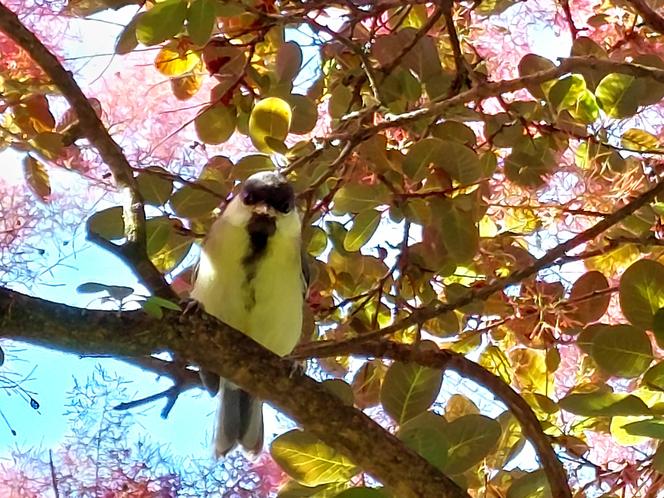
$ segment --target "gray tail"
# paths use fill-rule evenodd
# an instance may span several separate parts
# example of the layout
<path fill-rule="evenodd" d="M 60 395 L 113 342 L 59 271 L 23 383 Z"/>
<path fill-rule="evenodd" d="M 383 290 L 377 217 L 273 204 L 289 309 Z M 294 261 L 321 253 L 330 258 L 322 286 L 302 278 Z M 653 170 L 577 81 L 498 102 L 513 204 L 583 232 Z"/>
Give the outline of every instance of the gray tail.
<path fill-rule="evenodd" d="M 263 431 L 262 402 L 233 384 L 220 379 L 219 392 L 221 397 L 214 440 L 215 446 L 215 456 L 219 458 L 224 456 L 239 443 L 247 451 L 254 454 L 260 452 L 263 446 Z"/>

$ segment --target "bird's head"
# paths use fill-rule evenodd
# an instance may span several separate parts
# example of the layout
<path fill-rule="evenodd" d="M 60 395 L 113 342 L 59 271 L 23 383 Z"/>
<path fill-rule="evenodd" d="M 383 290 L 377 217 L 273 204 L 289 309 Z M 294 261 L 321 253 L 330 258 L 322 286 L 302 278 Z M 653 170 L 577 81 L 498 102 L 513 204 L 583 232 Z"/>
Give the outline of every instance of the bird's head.
<path fill-rule="evenodd" d="M 254 213 L 276 217 L 280 215 L 286 215 L 293 211 L 295 203 L 295 197 L 292 185 L 280 173 L 273 171 L 261 171 L 250 176 L 243 184 L 240 194 L 240 198 L 243 204 L 251 209 Z"/>

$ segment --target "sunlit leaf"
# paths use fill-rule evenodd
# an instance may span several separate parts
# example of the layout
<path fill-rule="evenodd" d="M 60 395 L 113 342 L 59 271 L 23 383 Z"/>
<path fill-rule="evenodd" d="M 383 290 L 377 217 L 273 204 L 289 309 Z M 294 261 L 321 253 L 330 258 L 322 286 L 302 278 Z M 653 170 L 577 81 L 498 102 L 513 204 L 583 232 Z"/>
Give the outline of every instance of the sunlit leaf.
<path fill-rule="evenodd" d="M 23 160 L 23 166 L 25 178 L 28 185 L 34 194 L 38 196 L 43 201 L 48 201 L 51 193 L 51 187 L 48 173 L 44 165 L 39 161 L 30 155 L 26 155 Z"/>
<path fill-rule="evenodd" d="M 121 239 L 125 236 L 124 231 L 123 211 L 121 206 L 115 206 L 95 213 L 88 219 L 87 224 L 88 230 L 98 235 L 107 240 Z"/>
<path fill-rule="evenodd" d="M 194 96 L 200 89 L 203 83 L 203 77 L 199 74 L 189 74 L 170 79 L 171 88 L 175 97 L 180 100 L 186 100 Z"/>
<path fill-rule="evenodd" d="M 509 489 L 506 498 L 552 498 L 552 497 L 546 475 L 543 470 L 539 470 L 528 473 L 514 481 L 512 485 Z"/>
<path fill-rule="evenodd" d="M 213 0 L 191 0 L 187 16 L 187 30 L 191 39 L 196 45 L 201 46 L 205 45 L 211 37 L 216 21 L 216 2 Z"/>
<path fill-rule="evenodd" d="M 209 213 L 220 204 L 221 200 L 217 196 L 212 193 L 192 185 L 184 185 L 171 196 L 170 204 L 176 215 L 185 218 L 194 218 L 203 216 Z"/>
<path fill-rule="evenodd" d="M 289 132 L 291 123 L 292 113 L 290 105 L 284 100 L 276 97 L 268 97 L 257 102 L 251 112 L 249 123 L 249 135 L 255 147 L 262 152 L 269 152 L 274 149 L 266 142 L 266 138 L 270 138 L 276 141 L 283 143 Z"/>
<path fill-rule="evenodd" d="M 449 444 L 448 458 L 444 469 L 447 474 L 458 474 L 463 472 L 482 460 L 494 449 L 501 435 L 501 428 L 499 423 L 493 419 L 483 415 L 475 414 L 470 414 L 461 417 L 449 423 L 446 428 L 446 434 Z"/>
<path fill-rule="evenodd" d="M 163 42 L 179 33 L 183 27 L 188 10 L 187 2 L 183 0 L 166 0 L 156 4 L 138 19 L 136 29 L 136 37 L 138 41 L 145 45 L 155 45 Z"/>
<path fill-rule="evenodd" d="M 409 447 L 421 455 L 430 463 L 441 470 L 447 461 L 449 444 L 447 439 L 448 425 L 444 418 L 431 412 L 424 412 L 420 414 L 404 423 L 399 429 L 397 436 Z"/>
<path fill-rule="evenodd" d="M 654 260 L 639 260 L 631 265 L 623 274 L 620 281 L 619 295 L 622 312 L 629 321 L 637 327 L 645 329 L 652 329 L 654 315 L 660 308 L 664 307 L 664 265 Z"/>
<path fill-rule="evenodd" d="M 173 182 L 168 172 L 163 168 L 156 166 L 151 166 L 142 171 L 136 178 L 137 184 L 144 201 L 148 204 L 158 206 L 163 205 L 169 199 L 173 186 Z"/>
<path fill-rule="evenodd" d="M 424 367 L 411 363 L 394 362 L 389 368 L 382 385 L 380 398 L 385 411 L 400 425 L 428 409 L 437 397 L 442 383 L 442 371 Z"/>
<path fill-rule="evenodd" d="M 623 427 L 628 433 L 633 435 L 662 440 L 664 440 L 664 420 L 656 419 L 650 419 L 648 420 L 643 420 L 630 423 L 623 426 Z"/>
<path fill-rule="evenodd" d="M 574 393 L 566 396 L 558 401 L 562 409 L 575 414 L 588 417 L 607 416 L 628 416 L 649 415 L 651 412 L 647 405 L 638 397 L 630 394 L 620 394 L 607 391 L 598 391 L 590 393 Z"/>
<path fill-rule="evenodd" d="M 235 107 L 221 104 L 215 104 L 205 109 L 204 111 L 197 115 L 194 121 L 196 132 L 200 140 L 208 144 L 216 145 L 227 141 L 232 135 L 235 130 L 237 120 Z"/>
<path fill-rule="evenodd" d="M 273 458 L 288 475 L 305 485 L 310 486 L 346 481 L 356 474 L 359 469 L 347 458 L 308 433 L 297 430 L 292 430 L 276 438 L 271 444 L 270 451 Z"/>
<path fill-rule="evenodd" d="M 600 105 L 609 117 L 616 118 L 622 118 L 630 116 L 636 113 L 639 105 L 640 87 L 635 84 L 636 78 L 625 74 L 613 73 L 603 78 L 594 92 Z"/>
<path fill-rule="evenodd" d="M 174 41 L 167 44 L 160 50 L 155 59 L 155 66 L 159 72 L 167 76 L 179 76 L 191 70 L 199 64 L 200 60 L 200 55 L 192 48 L 181 42 Z"/>
<path fill-rule="evenodd" d="M 373 209 L 369 209 L 360 213 L 354 218 L 352 227 L 347 233 L 344 242 L 344 250 L 351 252 L 358 251 L 368 242 L 376 231 L 381 219 L 381 213 Z"/>
<path fill-rule="evenodd" d="M 647 335 L 644 331 L 630 325 L 605 325 L 596 330 L 592 338 L 591 353 L 592 357 L 603 370 L 612 375 L 628 378 L 637 377 L 646 371 L 653 359 L 651 343 Z"/>
<path fill-rule="evenodd" d="M 631 128 L 624 132 L 621 139 L 621 143 L 624 148 L 641 151 L 657 151 L 660 147 L 659 139 L 655 136 L 643 130 Z"/>

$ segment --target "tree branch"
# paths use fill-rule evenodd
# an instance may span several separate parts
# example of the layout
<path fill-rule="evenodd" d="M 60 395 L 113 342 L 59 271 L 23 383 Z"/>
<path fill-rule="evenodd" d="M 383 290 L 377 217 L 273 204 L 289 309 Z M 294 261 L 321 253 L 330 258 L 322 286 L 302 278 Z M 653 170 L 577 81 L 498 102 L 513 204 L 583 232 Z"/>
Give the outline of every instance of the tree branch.
<path fill-rule="evenodd" d="M 647 25 L 659 33 L 664 34 L 664 16 L 661 15 L 648 4 L 646 0 L 627 0 L 627 3 L 633 6 L 634 8 L 643 19 Z"/>
<path fill-rule="evenodd" d="M 358 345 L 347 351 L 350 355 L 382 358 L 415 363 L 419 365 L 442 370 L 449 369 L 454 370 L 462 376 L 472 380 L 485 387 L 506 404 L 520 424 L 524 433 L 534 446 L 549 482 L 552 496 L 559 498 L 572 498 L 565 471 L 555 452 L 549 442 L 549 437 L 543 432 L 540 422 L 526 401 L 504 381 L 481 366 L 460 354 L 447 350 L 437 350 L 423 349 L 391 341 L 381 341 L 362 344 Z"/>
<path fill-rule="evenodd" d="M 194 363 L 227 379 L 260 398 L 270 402 L 300 424 L 302 428 L 349 457 L 361 468 L 394 490 L 395 495 L 406 498 L 468 498 L 467 494 L 451 480 L 360 411 L 340 403 L 338 398 L 312 379 L 301 373 L 293 373 L 292 363 L 273 354 L 246 336 L 206 314 L 192 314 L 185 317 L 167 311 L 163 320 L 157 320 L 141 311 L 119 313 L 76 308 L 31 297 L 0 287 L 0 336 L 70 352 L 127 356 L 144 356 L 161 351 L 170 351 L 184 361 Z"/>
<path fill-rule="evenodd" d="M 126 246 L 123 252 L 132 263 L 130 267 L 145 286 L 157 295 L 172 299 L 177 297 L 168 285 L 163 276 L 151 262 L 147 256 L 145 215 L 143 201 L 131 168 L 119 145 L 113 140 L 73 77 L 72 73 L 64 68 L 58 60 L 41 42 L 33 33 L 24 26 L 13 12 L 0 2 L 0 29 L 26 51 L 51 79 L 76 113 L 84 136 L 96 147 L 105 163 L 109 166 L 123 200 L 123 216 L 125 223 Z"/>

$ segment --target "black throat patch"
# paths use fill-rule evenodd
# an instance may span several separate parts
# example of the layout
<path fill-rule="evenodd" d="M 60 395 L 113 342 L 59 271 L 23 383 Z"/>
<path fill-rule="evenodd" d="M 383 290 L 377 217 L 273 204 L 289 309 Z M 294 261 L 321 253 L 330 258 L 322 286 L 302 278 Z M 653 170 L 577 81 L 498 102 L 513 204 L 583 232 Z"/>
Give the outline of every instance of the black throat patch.
<path fill-rule="evenodd" d="M 253 284 L 253 280 L 256 275 L 256 264 L 260 257 L 265 253 L 269 239 L 276 232 L 276 218 L 265 214 L 258 214 L 254 213 L 251 218 L 247 226 L 250 242 L 249 253 L 243 258 L 242 263 L 245 267 L 247 280 L 245 283 L 248 293 L 248 299 L 245 305 L 246 310 L 249 311 L 254 307 L 256 301 L 255 290 Z"/>

